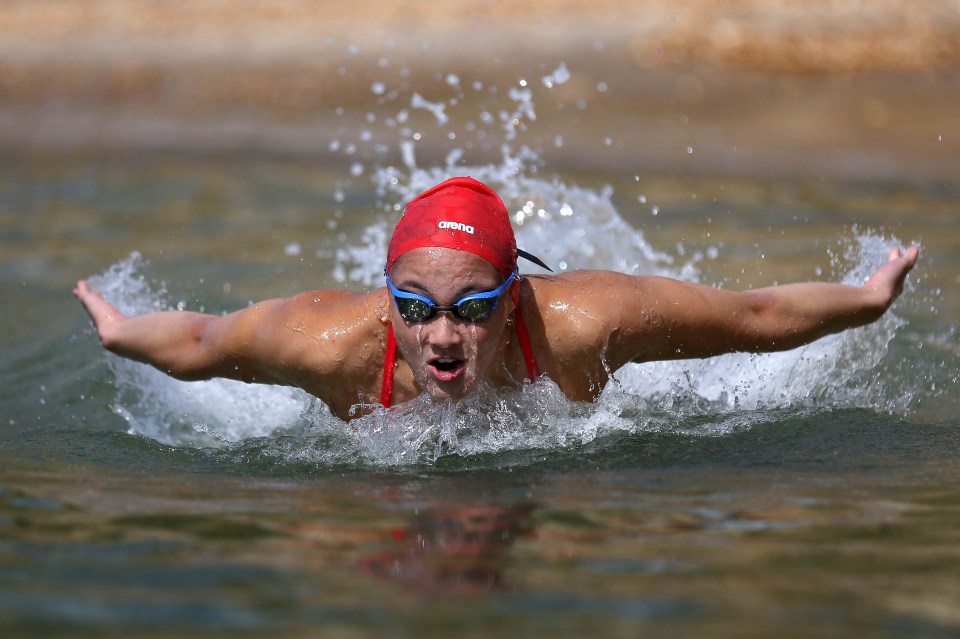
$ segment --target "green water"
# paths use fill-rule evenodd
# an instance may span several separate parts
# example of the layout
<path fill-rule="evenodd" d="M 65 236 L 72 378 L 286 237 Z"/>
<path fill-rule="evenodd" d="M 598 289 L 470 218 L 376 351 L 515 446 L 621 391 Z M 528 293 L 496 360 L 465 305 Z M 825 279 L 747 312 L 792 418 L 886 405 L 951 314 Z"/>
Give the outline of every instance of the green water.
<path fill-rule="evenodd" d="M 286 159 L 131 154 L 93 156 L 8 155 L 0 163 L 0 285 L 3 295 L 0 383 L 0 629 L 5 637 L 315 636 L 476 637 L 556 636 L 785 637 L 954 637 L 960 635 L 960 433 L 957 408 L 960 349 L 957 338 L 960 186 L 953 184 L 769 179 L 707 175 L 568 175 L 559 180 L 598 189 L 610 183 L 616 210 L 656 248 L 681 262 L 692 253 L 717 248 L 716 257 L 699 263 L 702 279 L 735 287 L 832 276 L 846 264 L 829 256 L 866 228 L 923 244 L 924 255 L 895 313 L 903 320 L 883 356 L 855 381 L 867 385 L 866 400 L 795 402 L 753 410 L 628 405 L 618 417 L 643 428 L 616 427 L 598 436 L 530 447 L 516 445 L 400 465 L 325 461 L 316 451 L 331 440 L 302 431 L 254 437 L 223 447 L 170 446 L 137 434 L 117 412 L 118 380 L 69 292 L 76 278 L 98 273 L 137 250 L 148 260 L 145 276 L 173 302 L 217 312 L 308 287 L 335 286 L 336 248 L 361 245 L 363 232 L 383 211 L 367 179 L 344 180 L 342 169 Z M 269 409 L 252 418 L 270 424 Z"/>

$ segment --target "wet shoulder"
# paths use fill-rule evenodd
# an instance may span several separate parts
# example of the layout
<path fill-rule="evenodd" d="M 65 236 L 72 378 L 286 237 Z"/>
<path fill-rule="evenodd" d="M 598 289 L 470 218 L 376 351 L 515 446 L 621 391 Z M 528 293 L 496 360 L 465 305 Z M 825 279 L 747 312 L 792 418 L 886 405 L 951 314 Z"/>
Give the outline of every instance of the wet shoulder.
<path fill-rule="evenodd" d="M 276 311 L 286 324 L 314 334 L 334 332 L 341 338 L 346 339 L 355 334 L 360 337 L 363 333 L 385 331 L 388 315 L 386 289 L 379 289 L 369 292 L 358 292 L 331 289 L 308 291 L 279 301 Z"/>
<path fill-rule="evenodd" d="M 331 290 L 308 291 L 291 297 L 265 302 L 254 339 L 259 358 L 275 379 L 281 379 L 316 396 L 341 415 L 359 398 L 372 398 L 378 390 L 387 334 L 386 293 L 384 288 L 367 293 Z"/>
<path fill-rule="evenodd" d="M 606 323 L 616 319 L 616 314 L 621 311 L 622 303 L 635 289 L 641 278 L 611 271 L 581 270 L 557 275 L 531 276 L 527 277 L 535 306 L 547 321 L 580 320 Z"/>
<path fill-rule="evenodd" d="M 630 276 L 608 271 L 577 271 L 558 275 L 534 276 L 526 277 L 529 287 L 521 303 L 525 314 L 531 314 L 535 316 L 531 323 L 538 326 L 551 351 L 560 354 L 584 354 L 602 349 L 612 331 L 616 330 L 618 318 L 623 313 L 620 291 L 629 284 Z"/>
<path fill-rule="evenodd" d="M 617 319 L 622 312 L 615 292 L 624 285 L 629 276 L 605 271 L 578 271 L 557 275 L 527 277 L 520 304 L 528 328 L 540 368 L 556 382 L 567 396 L 575 399 L 590 400 L 595 398 L 607 381 L 610 367 L 608 350 L 611 337 L 617 330 Z"/>

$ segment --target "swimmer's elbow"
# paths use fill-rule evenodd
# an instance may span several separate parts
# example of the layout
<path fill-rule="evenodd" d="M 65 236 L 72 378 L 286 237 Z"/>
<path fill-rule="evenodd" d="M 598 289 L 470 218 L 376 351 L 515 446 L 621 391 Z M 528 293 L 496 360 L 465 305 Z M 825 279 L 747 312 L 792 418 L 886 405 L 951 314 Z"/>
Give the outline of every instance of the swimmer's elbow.
<path fill-rule="evenodd" d="M 203 381 L 218 378 L 230 379 L 247 383 L 278 383 L 262 361 L 247 349 L 228 340 L 211 339 L 207 337 L 198 339 L 192 347 L 180 357 L 168 362 L 165 372 L 172 377 L 182 381 Z"/>
<path fill-rule="evenodd" d="M 212 324 L 209 317 L 198 317 L 183 333 L 180 340 L 170 346 L 154 365 L 171 377 L 183 381 L 201 381 L 219 377 L 228 377 L 224 373 L 234 367 L 228 346 L 222 335 L 212 329 Z"/>
<path fill-rule="evenodd" d="M 785 306 L 782 299 L 774 292 L 768 289 L 741 292 L 745 304 L 738 315 L 739 337 L 738 351 L 758 353 L 786 351 L 802 345 L 814 339 L 809 330 L 802 330 L 795 312 Z"/>
<path fill-rule="evenodd" d="M 190 382 L 210 380 L 216 378 L 228 378 L 244 381 L 239 367 L 228 362 L 220 361 L 212 361 L 194 354 L 180 358 L 172 358 L 163 362 L 157 362 L 152 364 L 157 368 L 169 376 L 180 381 L 186 381 Z"/>
<path fill-rule="evenodd" d="M 743 293 L 744 305 L 744 319 L 740 324 L 741 328 L 742 350 L 759 353 L 785 351 L 805 345 L 831 334 L 873 322 L 881 316 L 886 309 L 882 301 L 878 302 L 861 295 L 858 289 L 818 286 L 814 289 L 801 285 L 790 289 L 789 285 L 772 289 L 762 289 Z"/>

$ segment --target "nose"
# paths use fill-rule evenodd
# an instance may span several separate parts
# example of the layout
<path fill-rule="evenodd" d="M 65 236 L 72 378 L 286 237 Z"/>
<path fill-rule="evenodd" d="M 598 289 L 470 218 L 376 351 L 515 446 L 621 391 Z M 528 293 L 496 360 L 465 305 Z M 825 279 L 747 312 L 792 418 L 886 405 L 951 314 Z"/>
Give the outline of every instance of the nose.
<path fill-rule="evenodd" d="M 440 312 L 432 321 L 428 322 L 423 333 L 425 343 L 439 349 L 447 349 L 458 346 L 463 342 L 463 336 L 461 330 L 463 323 L 459 321 L 448 312 Z"/>

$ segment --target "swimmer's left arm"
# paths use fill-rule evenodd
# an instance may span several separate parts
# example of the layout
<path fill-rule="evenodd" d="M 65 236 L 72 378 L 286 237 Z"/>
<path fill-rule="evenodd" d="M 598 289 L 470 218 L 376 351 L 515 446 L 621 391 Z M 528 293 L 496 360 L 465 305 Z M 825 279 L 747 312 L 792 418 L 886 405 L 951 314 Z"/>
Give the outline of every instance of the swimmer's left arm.
<path fill-rule="evenodd" d="M 617 363 L 708 357 L 731 352 L 772 352 L 792 349 L 833 333 L 873 322 L 883 315 L 901 293 L 906 276 L 917 262 L 919 247 L 912 247 L 903 253 L 896 248 L 890 250 L 887 263 L 879 269 L 860 287 L 831 283 L 797 283 L 740 292 L 735 292 L 662 278 L 634 278 L 634 293 L 625 304 L 624 317 L 640 318 L 621 325 L 611 346 Z"/>

